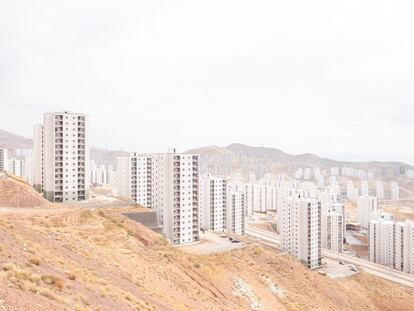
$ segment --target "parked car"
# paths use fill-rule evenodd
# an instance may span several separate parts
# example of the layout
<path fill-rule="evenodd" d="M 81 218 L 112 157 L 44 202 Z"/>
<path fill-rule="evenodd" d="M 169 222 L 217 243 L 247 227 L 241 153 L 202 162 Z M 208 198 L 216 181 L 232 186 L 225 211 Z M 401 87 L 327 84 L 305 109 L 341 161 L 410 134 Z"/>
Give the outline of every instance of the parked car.
<path fill-rule="evenodd" d="M 344 262 L 340 261 L 339 262 L 340 265 L 344 265 Z"/>
<path fill-rule="evenodd" d="M 357 269 L 353 267 L 352 269 L 351 267 L 351 271 L 355 272 L 359 272 L 358 271 Z"/>
<path fill-rule="evenodd" d="M 227 238 L 231 241 L 234 239 L 231 237 Z"/>
<path fill-rule="evenodd" d="M 240 241 L 235 239 L 234 240 L 233 238 L 232 243 L 240 243 Z"/>

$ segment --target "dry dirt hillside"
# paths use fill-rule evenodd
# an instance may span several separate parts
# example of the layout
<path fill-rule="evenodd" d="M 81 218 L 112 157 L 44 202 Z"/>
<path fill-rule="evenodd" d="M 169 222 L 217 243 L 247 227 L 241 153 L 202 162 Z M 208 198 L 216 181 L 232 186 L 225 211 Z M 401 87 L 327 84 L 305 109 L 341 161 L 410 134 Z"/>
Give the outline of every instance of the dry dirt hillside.
<path fill-rule="evenodd" d="M 410 310 L 414 304 L 414 292 L 363 273 L 342 281 L 335 281 L 307 270 L 290 257 L 278 254 L 275 250 L 258 246 L 252 243 L 245 248 L 226 253 L 206 256 L 190 255 L 170 246 L 165 239 L 142 226 L 127 219 L 116 209 L 87 210 L 75 207 L 43 204 L 37 208 L 0 207 L 0 310 L 180 310 Z M 16 183 L 26 195 L 26 187 Z"/>

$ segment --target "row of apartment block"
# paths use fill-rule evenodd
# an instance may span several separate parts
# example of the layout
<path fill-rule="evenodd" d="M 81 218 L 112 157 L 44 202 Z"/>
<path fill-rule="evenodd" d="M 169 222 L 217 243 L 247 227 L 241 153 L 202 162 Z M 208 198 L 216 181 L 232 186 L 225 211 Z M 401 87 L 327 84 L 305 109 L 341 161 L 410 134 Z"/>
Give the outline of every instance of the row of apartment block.
<path fill-rule="evenodd" d="M 173 152 L 167 153 L 153 154 L 149 156 L 141 156 L 135 152 L 128 156 L 118 157 L 113 184 L 117 194 L 133 201 L 138 204 L 156 211 L 166 237 L 175 245 L 190 243 L 199 240 L 199 211 L 200 207 L 199 155 L 195 154 L 181 154 Z"/>
<path fill-rule="evenodd" d="M 368 228 L 368 257 L 370 261 L 396 269 L 404 272 L 414 274 L 414 222 L 410 221 L 400 222 L 395 222 L 392 217 L 380 217 L 376 220 L 370 220 Z"/>

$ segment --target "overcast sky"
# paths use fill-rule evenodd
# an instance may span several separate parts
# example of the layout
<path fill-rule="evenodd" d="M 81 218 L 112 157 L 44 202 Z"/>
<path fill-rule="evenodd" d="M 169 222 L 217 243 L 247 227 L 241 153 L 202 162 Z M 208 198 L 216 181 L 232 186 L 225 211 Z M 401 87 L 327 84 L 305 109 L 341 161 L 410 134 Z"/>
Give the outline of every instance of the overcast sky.
<path fill-rule="evenodd" d="M 173 146 L 182 150 L 210 144 L 223 145 L 235 142 L 279 148 L 290 153 L 310 152 L 350 160 L 399 160 L 414 164 L 414 3 L 410 1 L 353 0 L 341 1 L 276 1 L 213 0 L 205 1 L 38 1 L 0 0 L 0 129 L 31 137 L 32 125 L 41 121 L 43 112 L 64 110 L 87 113 L 91 116 L 92 145 L 141 152 L 162 152 Z"/>

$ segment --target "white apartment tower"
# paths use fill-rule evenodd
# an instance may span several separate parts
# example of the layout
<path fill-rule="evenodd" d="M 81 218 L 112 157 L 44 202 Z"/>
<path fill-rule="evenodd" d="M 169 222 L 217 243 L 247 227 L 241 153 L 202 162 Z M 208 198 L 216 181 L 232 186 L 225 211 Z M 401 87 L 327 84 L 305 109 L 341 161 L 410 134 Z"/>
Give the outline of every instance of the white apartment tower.
<path fill-rule="evenodd" d="M 377 213 L 378 207 L 377 199 L 376 197 L 366 196 L 361 196 L 358 198 L 357 205 L 358 220 L 362 228 L 368 228 L 368 222 L 373 219 L 373 214 Z"/>
<path fill-rule="evenodd" d="M 227 195 L 227 181 L 225 176 L 213 176 L 209 174 L 206 174 L 201 177 L 200 188 L 201 188 L 200 195 L 200 208 L 201 228 L 218 232 L 225 232 L 227 228 L 227 217 L 226 213 Z"/>
<path fill-rule="evenodd" d="M 43 125 L 35 125 L 33 129 L 33 185 L 35 189 L 39 192 L 43 192 L 42 186 L 43 184 Z"/>
<path fill-rule="evenodd" d="M 23 178 L 25 173 L 25 165 L 24 160 L 13 158 L 12 157 L 9 161 L 9 167 L 8 172 L 10 172 L 12 174 L 21 178 Z"/>
<path fill-rule="evenodd" d="M 160 222 L 163 227 L 163 231 L 167 238 L 175 245 L 190 243 L 199 240 L 199 165 L 199 155 L 195 154 L 181 154 L 175 153 L 155 154 L 152 157 L 153 160 L 152 165 L 153 208 L 157 211 Z"/>
<path fill-rule="evenodd" d="M 5 148 L 0 148 L 0 172 L 3 171 L 7 171 L 8 169 L 8 150 Z"/>
<path fill-rule="evenodd" d="M 74 113 L 64 111 L 62 112 L 48 113 L 44 114 L 43 125 L 37 125 L 34 129 L 34 181 L 36 189 L 43 191 L 44 197 L 53 202 L 79 201 L 87 199 L 89 194 L 89 118 L 87 115 Z"/>
<path fill-rule="evenodd" d="M 131 197 L 136 203 L 148 208 L 152 208 L 152 157 L 140 156 L 136 153 L 132 153 L 130 158 L 131 162 Z"/>
<path fill-rule="evenodd" d="M 293 198 L 281 199 L 278 204 L 278 224 L 281 241 L 281 248 L 297 258 L 305 264 L 308 268 L 313 269 L 317 268 L 321 266 L 321 205 L 319 201 L 311 199 Z"/>
<path fill-rule="evenodd" d="M 378 200 L 383 200 L 384 198 L 384 189 L 383 182 L 379 181 L 376 181 L 375 186 L 376 184 L 376 196 Z"/>
<path fill-rule="evenodd" d="M 391 182 L 390 185 L 390 194 L 391 200 L 399 200 L 399 195 L 400 197 L 399 190 L 399 186 L 397 182 Z"/>
<path fill-rule="evenodd" d="M 362 180 L 361 183 L 361 196 L 369 196 L 369 184 L 367 180 Z"/>
<path fill-rule="evenodd" d="M 140 205 L 147 208 L 152 208 L 152 157 L 141 156 L 137 153 L 132 153 L 128 156 L 121 156 L 116 159 L 117 168 L 113 184 L 117 192 L 117 195 L 131 200 Z"/>
<path fill-rule="evenodd" d="M 408 273 L 414 274 L 414 222 L 406 220 L 405 222 L 396 222 L 394 226 L 394 256 L 395 254 L 394 268 L 401 271 Z"/>
<path fill-rule="evenodd" d="M 380 218 L 378 219 L 369 221 L 368 232 L 368 257 L 370 261 L 379 264 L 391 267 L 394 267 L 394 221 Z"/>
<path fill-rule="evenodd" d="M 245 210 L 246 206 L 245 201 L 245 194 L 241 192 L 237 191 L 229 190 L 227 194 L 227 230 L 228 232 L 237 234 L 244 235 L 245 231 Z"/>
<path fill-rule="evenodd" d="M 343 252 L 344 224 L 344 218 L 343 214 L 330 210 L 322 212 L 321 230 L 322 247 L 330 250 L 334 252 L 341 253 Z"/>

